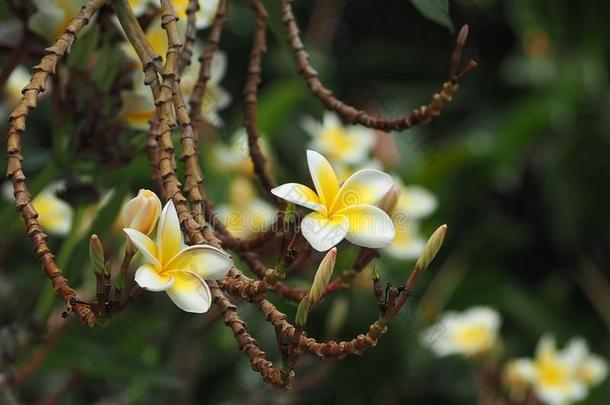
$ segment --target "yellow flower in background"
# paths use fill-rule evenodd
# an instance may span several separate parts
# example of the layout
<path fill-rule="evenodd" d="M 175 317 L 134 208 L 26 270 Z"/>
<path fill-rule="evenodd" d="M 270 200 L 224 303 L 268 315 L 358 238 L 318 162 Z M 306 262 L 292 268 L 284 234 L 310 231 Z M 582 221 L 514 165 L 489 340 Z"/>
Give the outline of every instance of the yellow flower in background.
<path fill-rule="evenodd" d="M 29 82 L 31 75 L 28 69 L 23 66 L 17 66 L 13 71 L 7 80 L 3 89 L 2 90 L 2 104 L 8 109 L 13 109 L 18 104 L 22 97 L 22 90 Z"/>
<path fill-rule="evenodd" d="M 73 210 L 69 204 L 63 200 L 57 197 L 56 193 L 63 185 L 60 183 L 53 183 L 44 189 L 33 199 L 32 203 L 39 215 L 38 219 L 43 230 L 48 233 L 60 236 L 66 236 L 70 231 L 72 226 L 73 216 Z"/>
<path fill-rule="evenodd" d="M 144 189 L 140 189 L 137 196 L 127 202 L 124 206 L 122 210 L 123 227 L 137 230 L 148 236 L 153 230 L 159 217 L 161 210 L 161 202 L 155 193 L 149 190 Z"/>
<path fill-rule="evenodd" d="M 121 92 L 122 108 L 119 114 L 122 120 L 130 126 L 140 129 L 148 129 L 148 122 L 155 112 L 155 105 L 149 88 L 144 85 L 144 77 L 138 57 L 131 44 L 125 43 L 121 46 L 127 55 L 137 67 L 134 72 L 133 89 Z M 217 126 L 223 125 L 218 112 L 228 106 L 231 102 L 231 95 L 219 85 L 226 71 L 227 62 L 225 53 L 219 51 L 214 56 L 211 66 L 211 76 L 207 83 L 205 92 L 201 107 L 202 116 L 211 124 Z M 164 58 L 168 47 L 166 32 L 161 28 L 160 19 L 155 19 L 149 26 L 146 32 L 147 38 L 155 52 Z M 195 56 L 190 65 L 186 67 L 181 77 L 180 85 L 186 102 L 190 98 L 199 75 L 200 63 L 197 56 Z M 195 55 L 201 55 L 202 47 L 198 44 L 193 51 Z"/>
<path fill-rule="evenodd" d="M 584 399 L 587 394 L 587 384 L 578 377 L 578 371 L 584 360 L 573 349 L 558 351 L 553 337 L 547 335 L 542 337 L 538 343 L 535 359 L 522 358 L 509 362 L 506 373 L 510 373 L 510 378 L 504 379 L 510 388 L 515 389 L 510 384 L 516 382 L 522 385 L 524 381 L 528 383 L 542 402 L 552 405 L 569 404 Z"/>
<path fill-rule="evenodd" d="M 273 223 L 276 217 L 276 211 L 271 205 L 256 197 L 256 191 L 249 180 L 242 177 L 238 177 L 231 183 L 229 193 L 229 204 L 223 204 L 218 207 L 218 213 L 222 221 L 231 234 L 242 239 L 267 230 Z"/>
<path fill-rule="evenodd" d="M 477 356 L 491 351 L 496 345 L 498 338 L 498 332 L 501 322 L 499 314 L 491 308 L 482 306 L 475 306 L 463 312 L 447 311 L 440 317 L 437 323 L 424 331 L 422 335 L 422 343 L 439 356 L 444 356 L 454 354 L 459 354 L 467 356 Z"/>
<path fill-rule="evenodd" d="M 321 123 L 308 116 L 302 120 L 302 126 L 312 137 L 310 148 L 326 156 L 334 164 L 344 163 L 343 164 L 359 165 L 365 162 L 368 158 L 375 143 L 375 134 L 373 130 L 359 126 L 344 126 L 341 122 L 338 116 L 334 113 L 326 112 Z"/>
<path fill-rule="evenodd" d="M 134 15 L 138 17 L 144 14 L 147 10 L 149 5 L 151 4 L 152 0 L 128 0 L 128 2 L 133 11 Z"/>
<path fill-rule="evenodd" d="M 589 386 L 597 385 L 607 377 L 608 371 L 608 366 L 606 360 L 601 357 L 594 354 L 590 353 L 587 343 L 582 337 L 575 337 L 569 341 L 564 350 L 564 355 L 570 359 L 570 361 L 576 364 L 575 374 L 578 379 Z"/>
<path fill-rule="evenodd" d="M 250 158 L 246 129 L 241 128 L 232 136 L 232 140 L 228 146 L 218 142 L 213 149 L 213 153 L 217 166 L 222 170 L 230 170 L 249 177 L 254 177 L 254 169 L 253 164 Z M 268 145 L 263 136 L 259 140 L 259 144 L 262 150 L 268 158 L 272 157 L 271 156 Z M 269 159 L 267 163 L 268 167 L 274 163 Z"/>
<path fill-rule="evenodd" d="M 388 214 L 376 206 L 394 184 L 392 177 L 382 172 L 372 169 L 359 170 L 351 176 L 341 185 L 337 179 L 336 175 L 329 162 L 317 152 L 308 150 L 307 155 L 309 169 L 316 191 L 304 185 L 293 183 L 284 184 L 271 190 L 273 194 L 283 199 L 313 210 L 314 212 L 307 214 L 301 222 L 301 230 L 303 235 L 313 248 L 319 251 L 326 251 L 339 243 L 345 238 L 355 245 L 373 248 L 385 247 L 392 241 L 395 235 L 394 227 Z"/>
<path fill-rule="evenodd" d="M 430 215 L 437 207 L 437 201 L 434 195 L 424 188 L 419 186 L 413 185 L 405 186 L 397 177 L 395 180 L 398 185 L 398 189 L 400 193 L 395 206 L 390 212 L 396 231 L 396 236 L 392 243 L 383 250 L 395 258 L 406 260 L 415 259 L 422 253 L 425 244 L 425 239 L 420 235 L 418 220 Z"/>
<path fill-rule="evenodd" d="M 201 245 L 185 246 L 176 209 L 171 200 L 165 206 L 160 217 L 155 241 L 137 230 L 126 228 L 125 232 L 133 244 L 142 255 L 144 263 L 136 270 L 135 281 L 139 286 L 150 291 L 165 291 L 172 300 L 178 307 L 187 312 L 200 313 L 206 312 L 211 305 L 212 300 L 209 288 L 204 280 L 214 280 L 223 277 L 233 265 L 232 261 L 228 255 L 220 250 L 207 245 Z"/>
<path fill-rule="evenodd" d="M 64 31 L 69 24 L 73 17 L 77 15 L 81 8 L 86 2 L 86 0 L 32 0 L 37 10 L 30 17 L 28 21 L 28 28 L 32 31 L 47 39 L 51 43 L 55 41 Z"/>

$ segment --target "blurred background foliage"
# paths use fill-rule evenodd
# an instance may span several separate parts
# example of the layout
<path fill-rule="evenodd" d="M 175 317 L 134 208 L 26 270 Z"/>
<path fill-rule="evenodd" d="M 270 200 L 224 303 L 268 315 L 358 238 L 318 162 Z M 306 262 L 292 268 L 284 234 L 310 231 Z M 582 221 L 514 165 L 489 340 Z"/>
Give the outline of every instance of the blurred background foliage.
<path fill-rule="evenodd" d="M 426 1 L 389 0 L 382 2 L 295 1 L 295 9 L 314 63 L 323 81 L 340 96 L 360 106 L 397 115 L 426 102 L 445 79 L 454 39 L 453 25 L 470 24 L 471 32 L 464 57 L 476 59 L 480 67 L 465 79 L 454 101 L 436 121 L 413 130 L 394 134 L 401 157 L 395 168 L 406 183 L 424 185 L 439 198 L 439 210 L 422 224 L 426 235 L 442 222 L 449 225 L 448 237 L 436 263 L 420 280 L 409 308 L 393 324 L 381 344 L 363 357 L 324 362 L 303 358 L 293 392 L 277 394 L 263 384 L 213 311 L 201 317 L 180 312 L 161 294 L 145 294 L 136 305 L 113 319 L 107 327 L 90 329 L 72 321 L 36 374 L 2 398 L 30 404 L 63 385 L 67 378 L 79 379 L 62 397 L 61 403 L 183 403 L 370 403 L 474 403 L 477 395 L 471 366 L 459 357 L 436 359 L 420 345 L 418 331 L 446 308 L 461 309 L 477 304 L 493 306 L 502 314 L 503 357 L 530 356 L 540 335 L 550 331 L 562 342 L 575 335 L 585 336 L 593 350 L 607 358 L 610 351 L 610 232 L 610 158 L 610 93 L 608 83 L 610 44 L 610 3 L 597 0 L 451 0 L 449 14 L 427 9 Z M 72 205 L 86 207 L 92 194 L 114 189 L 111 199 L 83 231 L 50 240 L 60 263 L 76 285 L 93 283 L 88 264 L 88 235 L 97 232 L 112 251 L 123 241 L 111 228 L 124 197 L 152 184 L 145 156 L 145 133 L 124 129 L 116 115 L 121 103 L 117 93 L 124 64 L 106 11 L 77 44 L 53 84 L 54 89 L 29 120 L 24 145 L 24 165 L 35 193 L 52 180 L 68 180 Z M 278 2 L 267 0 L 271 25 L 259 106 L 259 124 L 274 154 L 274 169 L 280 181 L 307 181 L 304 150 L 309 139 L 298 123 L 303 115 L 321 116 L 323 110 L 298 77 L 283 33 Z M 40 326 L 24 327 L 44 318 L 52 298 L 47 285 L 10 199 L 0 204 L 0 316 L 3 364 L 23 364 L 34 354 L 41 337 Z M 221 48 L 228 56 L 228 69 L 222 84 L 235 98 L 230 108 L 223 111 L 224 128 L 206 130 L 204 145 L 227 141 L 242 125 L 242 93 L 254 19 L 246 1 L 233 1 Z M 356 288 L 339 293 L 314 312 L 308 328 L 314 337 L 349 338 L 365 329 L 377 314 L 368 279 Z M 226 200 L 228 172 L 211 163 L 208 146 L 203 148 L 205 186 L 217 201 Z M 263 347 L 277 360 L 273 331 L 256 311 L 244 305 L 239 311 Z M 402 281 L 413 264 L 382 257 L 378 264 L 385 280 Z M 12 352 L 7 335 L 21 329 L 30 330 L 24 350 Z M 608 385 L 596 388 L 585 403 L 610 403 Z M 40 41 L 31 46 L 25 65 L 32 67 L 45 44 Z M 1 20 L 14 19 L 4 1 L 0 6 Z M 0 60 L 4 65 L 11 55 L 10 46 L 3 44 Z M 346 249 L 339 259 L 346 264 L 356 254 Z M 94 67 L 87 64 L 93 52 L 102 53 Z M 291 317 L 297 307 L 278 303 Z M 311 272 L 297 276 L 306 283 Z"/>

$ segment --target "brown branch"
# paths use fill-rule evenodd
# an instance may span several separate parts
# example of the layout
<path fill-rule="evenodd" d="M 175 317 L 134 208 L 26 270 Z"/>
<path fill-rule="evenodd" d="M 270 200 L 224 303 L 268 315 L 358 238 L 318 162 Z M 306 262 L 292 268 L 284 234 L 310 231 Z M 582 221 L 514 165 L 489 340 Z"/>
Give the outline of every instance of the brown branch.
<path fill-rule="evenodd" d="M 458 36 L 457 42 L 451 60 L 449 80 L 444 83 L 441 91 L 433 95 L 430 103 L 413 110 L 410 114 L 395 118 L 378 115 L 373 115 L 358 109 L 340 100 L 333 95 L 332 91 L 325 87 L 318 78 L 318 74 L 311 64 L 308 55 L 300 38 L 300 32 L 292 10 L 292 0 L 281 0 L 282 5 L 282 18 L 299 72 L 304 79 L 311 92 L 324 104 L 326 108 L 335 112 L 341 116 L 343 120 L 352 123 L 357 123 L 366 127 L 387 131 L 401 131 L 427 122 L 439 115 L 458 89 L 458 81 L 477 65 L 474 61 L 470 61 L 461 73 L 456 74 L 460 61 L 463 47 L 468 35 L 468 25 L 463 26 Z"/>
<path fill-rule="evenodd" d="M 224 295 L 215 282 L 210 282 L 210 288 L 214 302 L 219 306 L 223 314 L 225 324 L 232 330 L 241 351 L 244 352 L 250 361 L 252 369 L 260 373 L 265 381 L 275 387 L 281 389 L 287 388 L 284 380 L 281 371 L 273 367 L 273 364 L 266 358 L 266 353 L 257 346 L 256 340 L 249 335 L 245 327 L 245 323 L 240 319 L 236 312 L 236 307 Z"/>
<path fill-rule="evenodd" d="M 257 98 L 258 88 L 261 81 L 261 71 L 262 57 L 266 50 L 266 20 L 268 16 L 267 12 L 263 4 L 260 0 L 251 0 L 251 6 L 255 12 L 256 16 L 256 28 L 254 34 L 254 38 L 250 55 L 250 61 L 247 73 L 247 79 L 243 93 L 245 106 L 244 117 L 244 123 L 247 134 L 250 156 L 253 163 L 254 169 L 263 187 L 268 194 L 270 198 L 278 202 L 281 208 L 285 205 L 283 200 L 277 198 L 270 193 L 271 189 L 278 185 L 268 170 L 267 161 L 259 145 L 260 134 L 257 127 Z"/>
<path fill-rule="evenodd" d="M 89 306 L 80 303 L 76 298 L 76 293 L 71 287 L 54 260 L 54 256 L 46 243 L 47 235 L 43 232 L 38 220 L 38 214 L 32 204 L 32 199 L 25 182 L 26 178 L 22 168 L 21 138 L 26 128 L 26 120 L 29 114 L 36 106 L 38 97 L 45 89 L 48 78 L 55 73 L 58 63 L 70 49 L 78 34 L 96 12 L 105 4 L 107 0 L 90 0 L 72 20 L 64 32 L 53 45 L 45 50 L 45 54 L 38 65 L 34 67 L 34 73 L 29 83 L 23 90 L 23 98 L 10 116 L 7 143 L 7 175 L 11 181 L 13 186 L 17 209 L 23 218 L 26 227 L 26 231 L 32 241 L 35 251 L 39 258 L 44 273 L 51 281 L 54 291 L 64 302 L 68 310 L 74 311 L 82 321 L 89 326 L 93 326 L 95 322 L 95 317 Z"/>
<path fill-rule="evenodd" d="M 220 0 L 215 18 L 210 31 L 205 48 L 200 58 L 200 66 L 196 83 L 193 88 L 193 92 L 189 101 L 190 109 L 190 116 L 193 122 L 194 135 L 196 140 L 203 120 L 201 109 L 207 86 L 207 83 L 211 76 L 211 67 L 212 61 L 219 44 L 224 26 L 228 17 L 228 0 Z"/>
<path fill-rule="evenodd" d="M 180 59 L 178 67 L 178 73 L 181 74 L 186 67 L 190 65 L 193 54 L 193 47 L 196 41 L 197 36 L 196 33 L 196 25 L 197 13 L 200 9 L 199 0 L 190 0 L 186 11 L 187 15 L 187 24 L 184 43 L 180 53 Z"/>

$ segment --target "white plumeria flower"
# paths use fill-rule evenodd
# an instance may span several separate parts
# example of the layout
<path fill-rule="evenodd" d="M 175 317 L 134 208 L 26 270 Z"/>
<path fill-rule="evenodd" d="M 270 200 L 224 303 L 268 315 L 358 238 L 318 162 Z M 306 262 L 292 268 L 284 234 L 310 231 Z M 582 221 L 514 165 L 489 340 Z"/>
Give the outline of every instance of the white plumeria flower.
<path fill-rule="evenodd" d="M 544 403 L 551 405 L 563 405 L 572 403 L 583 399 L 587 393 L 587 385 L 576 376 L 580 360 L 578 356 L 562 351 L 557 351 L 554 337 L 546 335 L 541 338 L 537 346 L 535 360 L 524 358 L 516 360 L 517 366 L 513 366 L 513 378 L 520 378 L 520 381 L 528 381 L 536 394 Z"/>
<path fill-rule="evenodd" d="M 381 248 L 390 244 L 395 235 L 394 227 L 388 214 L 376 206 L 394 184 L 392 177 L 378 170 L 366 169 L 358 171 L 351 176 L 341 185 L 329 162 L 317 152 L 308 149 L 307 156 L 309 169 L 316 191 L 306 186 L 296 183 L 288 183 L 270 190 L 273 194 L 283 199 L 305 207 L 314 210 L 303 218 L 301 225 L 302 234 L 316 251 L 325 251 L 336 245 L 345 238 L 355 245 L 372 248 Z"/>
<path fill-rule="evenodd" d="M 139 59 L 132 46 L 125 42 L 122 47 L 126 54 L 138 67 L 134 72 L 133 89 L 121 92 L 122 108 L 119 114 L 123 121 L 136 129 L 148 129 L 148 122 L 155 112 L 154 101 L 150 93 L 150 89 L 144 85 L 144 77 Z M 201 107 L 201 111 L 204 118 L 213 125 L 220 126 L 222 122 L 217 112 L 227 107 L 231 102 L 231 95 L 219 85 L 225 73 L 227 64 L 225 53 L 218 51 L 212 61 L 210 78 L 207 83 L 204 97 Z M 165 57 L 168 46 L 166 32 L 161 28 L 160 20 L 156 19 L 149 26 L 146 32 L 146 36 L 153 49 L 158 55 Z M 185 99 L 190 98 L 199 75 L 200 63 L 195 57 L 193 63 L 185 68 L 181 76 L 180 85 Z M 194 54 L 201 55 L 201 46 L 197 46 Z"/>
<path fill-rule="evenodd" d="M 3 98 L 3 104 L 6 103 L 8 108 L 14 108 L 18 104 L 22 97 L 22 89 L 30 82 L 31 75 L 27 68 L 23 66 L 17 66 L 13 71 L 7 80 L 3 89 L 2 88 Z"/>
<path fill-rule="evenodd" d="M 368 159 L 370 153 L 375 143 L 375 133 L 370 129 L 354 125 L 348 126 L 344 126 L 337 115 L 331 112 L 325 112 L 322 123 L 308 116 L 302 120 L 302 126 L 312 137 L 311 148 L 325 155 L 333 162 L 359 165 Z"/>
<path fill-rule="evenodd" d="M 214 147 L 213 154 L 219 166 L 222 170 L 228 169 L 249 177 L 255 176 L 253 164 L 250 158 L 246 129 L 241 128 L 232 136 L 232 140 L 229 146 L 219 143 Z M 259 139 L 259 145 L 262 150 L 270 159 L 269 148 L 264 136 Z M 268 165 L 274 163 L 269 160 Z"/>
<path fill-rule="evenodd" d="M 422 342 L 440 357 L 453 354 L 459 354 L 467 356 L 476 356 L 490 351 L 497 342 L 498 332 L 501 322 L 499 314 L 491 308 L 482 306 L 475 306 L 461 313 L 454 311 L 445 312 L 436 324 L 425 330 L 422 336 Z"/>
<path fill-rule="evenodd" d="M 50 42 L 54 42 L 64 31 L 71 21 L 85 4 L 87 0 L 32 0 L 36 7 L 37 11 L 31 15 L 28 21 L 28 28 L 32 31 L 40 35 L 45 38 Z"/>
<path fill-rule="evenodd" d="M 133 244 L 142 255 L 144 264 L 139 267 L 135 274 L 135 280 L 138 285 L 150 291 L 165 291 L 175 304 L 185 312 L 204 313 L 210 308 L 212 300 L 209 288 L 204 280 L 215 280 L 223 277 L 232 266 L 232 259 L 222 251 L 207 245 L 201 245 L 185 246 L 176 209 L 171 200 L 164 206 L 157 228 L 156 242 L 137 230 L 125 228 L 125 232 Z"/>
<path fill-rule="evenodd" d="M 230 189 L 229 204 L 224 204 L 218 207 L 218 213 L 222 221 L 231 234 L 242 239 L 267 230 L 273 223 L 276 217 L 276 211 L 271 205 L 256 197 L 256 193 L 254 188 L 249 180 L 244 178 L 236 178 L 231 184 Z"/>
<path fill-rule="evenodd" d="M 421 219 L 431 214 L 437 208 L 437 201 L 434 195 L 424 188 L 419 186 L 413 185 L 406 186 L 397 178 L 395 178 L 400 193 L 395 207 L 391 213 L 391 217 L 396 230 L 396 236 L 392 243 L 385 250 L 387 253 L 396 258 L 404 260 L 409 260 L 418 258 L 423 251 L 426 241 L 419 233 L 419 227 L 417 220 Z"/>
<path fill-rule="evenodd" d="M 608 366 L 606 361 L 601 357 L 594 354 L 590 353 L 587 343 L 582 337 L 576 337 L 569 341 L 563 351 L 563 355 L 570 359 L 569 361 L 576 364 L 576 377 L 586 384 L 590 386 L 596 385 L 603 381 L 607 376 L 608 372 Z"/>

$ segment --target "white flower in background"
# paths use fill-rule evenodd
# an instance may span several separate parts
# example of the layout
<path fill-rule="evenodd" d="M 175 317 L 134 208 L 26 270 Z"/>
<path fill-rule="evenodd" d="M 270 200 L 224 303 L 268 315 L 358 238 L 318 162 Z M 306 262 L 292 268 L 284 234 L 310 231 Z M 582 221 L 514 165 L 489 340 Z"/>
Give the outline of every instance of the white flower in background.
<path fill-rule="evenodd" d="M 572 362 L 576 364 L 576 368 L 575 372 L 578 379 L 589 386 L 597 385 L 607 377 L 608 371 L 608 366 L 606 361 L 601 357 L 594 354 L 590 353 L 587 343 L 582 337 L 576 337 L 570 340 L 564 349 L 564 354 Z"/>
<path fill-rule="evenodd" d="M 325 112 L 322 123 L 310 117 L 303 118 L 302 127 L 313 137 L 310 147 L 314 150 L 326 155 L 330 161 L 336 164 L 342 163 L 346 164 L 357 165 L 364 163 L 368 158 L 375 143 L 375 134 L 373 130 L 359 126 L 344 126 L 338 117 L 335 113 Z"/>
<path fill-rule="evenodd" d="M 529 383 L 537 396 L 546 404 L 557 405 L 569 404 L 583 399 L 587 393 L 587 384 L 578 377 L 578 371 L 583 359 L 575 348 L 569 350 L 557 351 L 554 337 L 546 335 L 541 338 L 537 346 L 535 359 L 522 358 L 509 362 L 507 371 L 509 378 L 505 380 L 510 388 L 514 388 L 510 384 L 516 382 L 521 385 L 525 382 Z"/>
<path fill-rule="evenodd" d="M 28 21 L 28 28 L 32 31 L 40 35 L 45 38 L 50 42 L 54 42 L 64 31 L 69 24 L 73 17 L 77 15 L 81 8 L 86 2 L 86 0 L 32 0 L 36 8 L 36 12 L 31 15 Z"/>
<path fill-rule="evenodd" d="M 138 57 L 132 46 L 128 43 L 124 43 L 122 47 L 124 51 L 137 67 L 134 72 L 133 89 L 121 92 L 122 108 L 119 114 L 123 121 L 134 128 L 147 129 L 149 120 L 155 112 L 155 105 L 149 88 L 144 85 L 144 77 Z M 231 101 L 231 95 L 219 85 L 225 73 L 227 64 L 225 53 L 217 52 L 212 61 L 210 78 L 207 83 L 206 89 L 201 107 L 203 117 L 213 125 L 220 126 L 222 122 L 217 112 L 227 107 Z M 168 46 L 166 32 L 162 29 L 159 18 L 150 23 L 146 32 L 146 36 L 152 48 L 158 55 L 165 57 Z M 185 100 L 190 99 L 199 73 L 200 63 L 195 56 L 191 65 L 187 66 L 181 76 L 180 84 Z M 195 55 L 200 55 L 202 46 L 195 46 Z"/>
<path fill-rule="evenodd" d="M 405 260 L 416 259 L 423 251 L 425 240 L 419 233 L 419 225 L 417 221 L 431 214 L 437 208 L 437 201 L 434 195 L 424 188 L 419 186 L 413 185 L 406 186 L 400 182 L 400 179 L 395 178 L 400 193 L 395 206 L 391 213 L 391 217 L 396 230 L 396 236 L 392 243 L 384 249 L 387 253 L 396 258 Z"/>
<path fill-rule="evenodd" d="M 137 230 L 127 228 L 123 230 L 143 257 L 143 264 L 137 270 L 135 274 L 135 280 L 138 285 L 150 291 L 165 291 L 176 305 L 187 312 L 200 313 L 206 312 L 211 305 L 212 300 L 209 288 L 204 280 L 209 279 L 215 280 L 224 276 L 232 266 L 232 261 L 229 256 L 220 250 L 207 245 L 201 245 L 185 246 L 176 210 L 171 200 L 165 206 L 160 217 L 155 241 Z"/>
<path fill-rule="evenodd" d="M 489 352 L 494 348 L 498 338 L 498 332 L 501 322 L 499 314 L 490 307 L 476 306 L 462 312 L 448 311 L 442 315 L 437 323 L 424 331 L 422 337 L 422 342 L 440 357 L 453 354 L 459 354 L 467 356 L 475 356 Z"/>
<path fill-rule="evenodd" d="M 151 4 L 152 0 L 128 0 L 128 2 L 133 11 L 134 15 L 138 17 L 144 14 L 147 10 L 149 5 Z"/>
<path fill-rule="evenodd" d="M 222 121 L 217 113 L 231 104 L 231 94 L 220 86 L 220 82 L 223 78 L 225 74 L 227 66 L 227 58 L 225 53 L 218 50 L 215 54 L 210 67 L 210 77 L 206 84 L 206 88 L 201 107 L 201 112 L 204 118 L 211 124 L 217 126 L 222 126 Z M 199 75 L 200 63 L 197 56 L 194 56 L 191 65 L 186 67 L 181 77 L 180 84 L 185 98 L 190 98 L 192 94 Z M 195 47 L 195 55 L 201 55 L 202 51 L 202 47 Z"/>
<path fill-rule="evenodd" d="M 2 90 L 2 104 L 6 106 L 8 109 L 12 109 L 18 104 L 22 97 L 22 90 L 29 82 L 31 75 L 28 69 L 23 66 L 17 66 L 13 71 L 7 80 L 3 89 Z"/>
<path fill-rule="evenodd" d="M 341 185 L 329 162 L 317 152 L 308 150 L 307 155 L 309 169 L 316 191 L 304 185 L 293 183 L 284 184 L 271 190 L 273 194 L 283 199 L 313 210 L 302 219 L 301 226 L 302 234 L 316 251 L 325 251 L 336 245 L 345 238 L 355 245 L 372 248 L 381 248 L 387 246 L 393 239 L 395 235 L 394 227 L 388 214 L 376 206 L 394 184 L 392 177 L 380 171 L 369 169 L 357 171 Z"/>
<path fill-rule="evenodd" d="M 256 197 L 256 191 L 249 180 L 242 177 L 238 177 L 231 183 L 229 193 L 229 204 L 224 204 L 218 207 L 218 213 L 222 221 L 231 234 L 242 239 L 267 230 L 273 223 L 276 217 L 276 211 L 271 205 Z"/>
<path fill-rule="evenodd" d="M 250 158 L 246 129 L 241 128 L 232 136 L 232 140 L 228 146 L 218 142 L 214 147 L 213 154 L 217 164 L 221 170 L 230 170 L 249 177 L 254 177 L 254 169 L 253 164 Z M 259 138 L 259 145 L 264 154 L 269 158 L 271 158 L 268 145 L 264 137 Z M 268 166 L 274 162 L 268 159 Z"/>
<path fill-rule="evenodd" d="M 38 220 L 44 232 L 55 235 L 64 236 L 68 234 L 72 227 L 73 215 L 73 210 L 67 202 L 59 198 L 56 193 L 65 187 L 63 182 L 53 182 L 48 185 L 35 196 L 32 203 L 39 215 Z M 14 196 L 11 182 L 8 181 L 2 184 L 2 194 L 5 199 L 14 201 Z"/>

